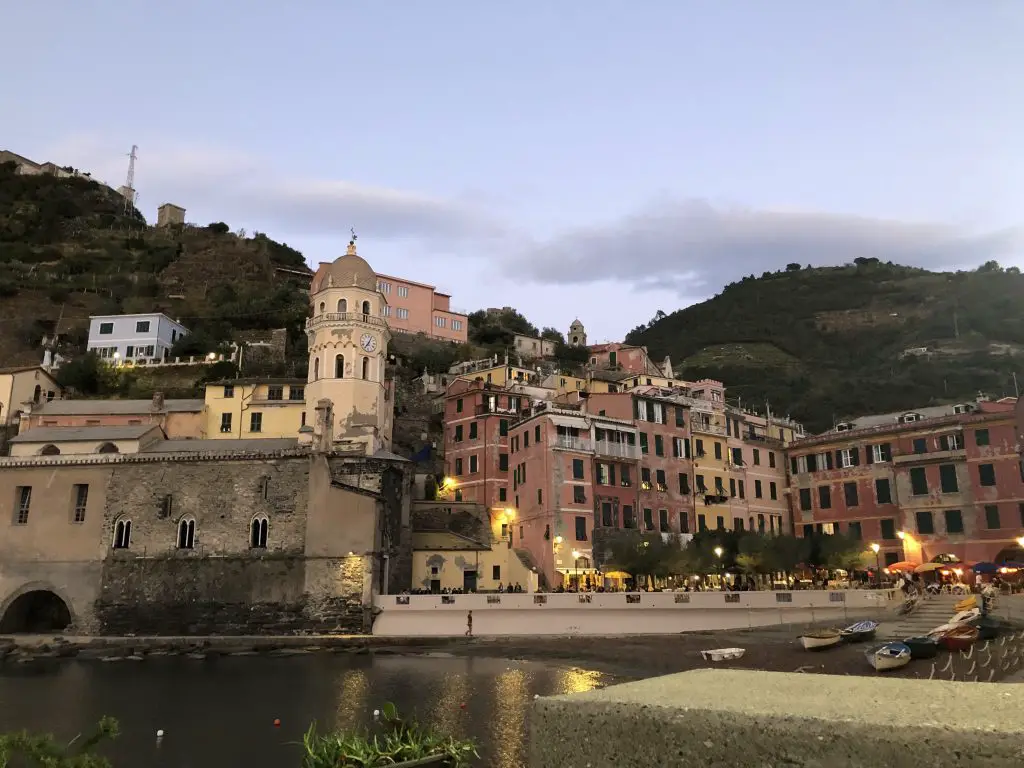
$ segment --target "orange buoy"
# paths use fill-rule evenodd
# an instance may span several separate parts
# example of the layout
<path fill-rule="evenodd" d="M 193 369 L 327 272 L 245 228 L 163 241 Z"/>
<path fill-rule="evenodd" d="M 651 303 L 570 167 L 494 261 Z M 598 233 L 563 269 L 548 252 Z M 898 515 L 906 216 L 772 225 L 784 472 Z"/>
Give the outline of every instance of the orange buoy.
<path fill-rule="evenodd" d="M 275 718 L 273 722 L 274 727 L 280 727 L 281 723 L 281 719 Z"/>

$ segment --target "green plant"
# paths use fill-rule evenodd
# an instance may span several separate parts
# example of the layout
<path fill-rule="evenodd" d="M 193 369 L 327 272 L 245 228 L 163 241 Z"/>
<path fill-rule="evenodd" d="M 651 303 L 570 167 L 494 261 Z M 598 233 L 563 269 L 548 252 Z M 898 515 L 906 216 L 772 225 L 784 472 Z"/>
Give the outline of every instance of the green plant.
<path fill-rule="evenodd" d="M 103 717 L 91 735 L 83 740 L 80 735 L 65 745 L 61 745 L 52 734 L 32 734 L 26 731 L 0 735 L 0 768 L 7 768 L 14 765 L 22 765 L 39 768 L 111 768 L 111 763 L 94 751 L 101 743 L 116 738 L 119 733 L 118 723 L 113 717 Z M 18 758 L 19 762 L 13 763 L 13 758 Z"/>
<path fill-rule="evenodd" d="M 303 768 L 374 768 L 443 755 L 449 768 L 463 768 L 479 757 L 474 743 L 469 740 L 459 740 L 422 727 L 415 722 L 402 719 L 393 704 L 387 703 L 383 706 L 378 726 L 373 730 L 366 730 L 354 733 L 318 733 L 315 721 L 304 736 L 302 744 L 304 749 Z"/>

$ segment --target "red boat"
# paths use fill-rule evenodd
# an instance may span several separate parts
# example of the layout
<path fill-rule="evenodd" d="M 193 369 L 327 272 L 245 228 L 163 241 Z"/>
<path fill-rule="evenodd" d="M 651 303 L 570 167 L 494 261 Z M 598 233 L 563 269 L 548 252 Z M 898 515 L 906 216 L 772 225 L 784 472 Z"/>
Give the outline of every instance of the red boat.
<path fill-rule="evenodd" d="M 978 640 L 980 632 L 977 628 L 969 626 L 960 626 L 949 630 L 943 634 L 938 639 L 939 646 L 949 651 L 966 651 Z"/>

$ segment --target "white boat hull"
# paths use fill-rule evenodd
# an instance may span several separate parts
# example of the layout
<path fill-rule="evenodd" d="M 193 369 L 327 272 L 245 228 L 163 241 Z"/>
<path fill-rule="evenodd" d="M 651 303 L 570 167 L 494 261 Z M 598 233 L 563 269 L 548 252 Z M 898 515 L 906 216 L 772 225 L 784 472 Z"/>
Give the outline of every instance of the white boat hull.
<path fill-rule="evenodd" d="M 885 646 L 873 652 L 867 654 L 868 661 L 875 670 L 880 672 L 900 668 L 907 665 L 911 659 L 911 652 L 908 646 L 901 644 L 896 644 L 891 646 Z"/>
<path fill-rule="evenodd" d="M 842 639 L 838 632 L 836 635 L 827 637 L 801 636 L 801 642 L 805 650 L 818 650 L 838 645 Z"/>

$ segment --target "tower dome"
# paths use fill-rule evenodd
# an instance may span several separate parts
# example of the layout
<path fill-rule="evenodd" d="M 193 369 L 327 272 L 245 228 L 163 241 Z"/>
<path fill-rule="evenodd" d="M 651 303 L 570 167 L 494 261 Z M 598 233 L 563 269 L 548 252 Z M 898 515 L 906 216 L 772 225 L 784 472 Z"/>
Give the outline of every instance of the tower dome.
<path fill-rule="evenodd" d="M 376 292 L 377 288 L 377 278 L 375 273 L 368 263 L 361 257 L 357 255 L 354 241 L 349 243 L 346 254 L 340 257 L 326 267 L 322 275 L 319 284 L 314 287 L 315 292 L 331 287 L 345 287 L 352 286 Z"/>

